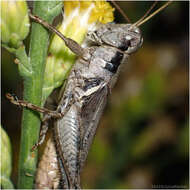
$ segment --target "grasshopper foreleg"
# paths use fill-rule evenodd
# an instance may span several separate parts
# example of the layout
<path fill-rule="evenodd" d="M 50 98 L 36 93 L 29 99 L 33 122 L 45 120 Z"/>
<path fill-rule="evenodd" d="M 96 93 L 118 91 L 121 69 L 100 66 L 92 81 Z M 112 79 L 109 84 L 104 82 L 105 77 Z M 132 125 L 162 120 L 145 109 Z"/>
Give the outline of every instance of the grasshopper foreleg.
<path fill-rule="evenodd" d="M 64 102 L 64 106 L 61 106 L 65 109 L 59 109 L 55 111 L 50 110 L 45 108 L 42 108 L 33 104 L 23 100 L 19 100 L 16 96 L 9 93 L 6 94 L 7 100 L 8 98 L 10 102 L 21 107 L 27 108 L 44 114 L 44 116 L 42 120 L 42 125 L 41 127 L 39 139 L 37 143 L 32 147 L 31 151 L 34 151 L 37 147 L 43 143 L 48 129 L 48 123 L 49 119 L 53 118 L 56 119 L 62 118 L 69 109 L 72 104 L 73 101 L 70 102 L 70 104 L 66 101 Z M 73 98 L 71 97 L 70 97 L 71 99 Z"/>
<path fill-rule="evenodd" d="M 33 15 L 30 13 L 29 12 L 29 17 L 35 21 L 36 22 L 42 25 L 46 28 L 55 33 L 63 40 L 68 48 L 74 53 L 78 56 L 84 58 L 84 59 L 88 59 L 88 55 L 86 53 L 85 49 L 81 47 L 78 43 L 70 38 L 68 38 L 65 36 L 50 24 L 43 20 L 37 16 Z"/>
<path fill-rule="evenodd" d="M 40 145 L 44 142 L 46 135 L 46 134 L 48 130 L 48 120 L 51 119 L 51 116 L 47 115 L 45 115 L 42 120 L 42 125 L 40 131 L 39 139 L 37 143 L 32 147 L 31 151 L 33 151 Z"/>
<path fill-rule="evenodd" d="M 15 95 L 10 95 L 12 94 L 8 93 L 6 95 L 7 100 L 8 98 L 10 102 L 16 105 L 21 106 L 25 108 L 26 108 L 39 112 L 44 114 L 49 115 L 49 118 L 59 118 L 63 117 L 64 114 L 62 113 L 58 113 L 60 112 L 50 110 L 45 108 L 42 108 L 33 104 L 23 100 L 19 100 L 18 98 L 15 98 Z"/>

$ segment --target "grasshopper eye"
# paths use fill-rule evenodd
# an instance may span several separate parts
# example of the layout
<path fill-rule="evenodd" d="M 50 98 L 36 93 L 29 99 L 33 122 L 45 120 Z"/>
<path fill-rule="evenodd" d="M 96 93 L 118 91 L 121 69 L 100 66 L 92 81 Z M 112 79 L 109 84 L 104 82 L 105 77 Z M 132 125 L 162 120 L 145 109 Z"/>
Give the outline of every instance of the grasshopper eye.
<path fill-rule="evenodd" d="M 143 41 L 141 36 L 141 32 L 139 28 L 130 24 L 107 24 L 102 26 L 96 30 L 88 33 L 88 38 L 92 41 L 98 44 L 111 46 L 121 50 L 122 51 L 128 54 L 130 54 L 134 52 L 140 47 L 141 47 Z"/>
<path fill-rule="evenodd" d="M 139 33 L 137 34 L 141 34 L 141 32 L 139 28 L 135 28 L 134 32 Z"/>
<path fill-rule="evenodd" d="M 130 41 L 132 38 L 130 35 L 128 35 L 124 38 L 126 38 L 126 40 Z"/>
<path fill-rule="evenodd" d="M 142 46 L 143 42 L 143 38 L 141 37 L 139 38 L 131 38 L 131 40 L 129 40 L 129 46 L 127 50 L 126 49 L 125 53 L 130 54 L 134 53 L 135 52 Z"/>
<path fill-rule="evenodd" d="M 128 47 L 125 51 L 125 53 L 130 54 L 134 53 L 135 52 L 142 46 L 143 40 L 140 29 L 139 28 L 134 26 L 135 27 L 130 27 L 133 25 L 127 25 L 126 28 L 126 34 L 125 39 L 129 41 L 128 42 L 129 46 Z"/>

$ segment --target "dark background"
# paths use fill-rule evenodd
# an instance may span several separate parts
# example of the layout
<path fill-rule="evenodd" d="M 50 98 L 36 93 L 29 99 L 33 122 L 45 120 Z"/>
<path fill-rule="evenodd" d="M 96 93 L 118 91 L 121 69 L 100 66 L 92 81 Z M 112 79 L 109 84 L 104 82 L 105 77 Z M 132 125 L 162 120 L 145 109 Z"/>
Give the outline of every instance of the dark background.
<path fill-rule="evenodd" d="M 189 118 L 188 103 L 189 91 L 188 86 L 189 54 L 189 2 L 178 1 L 173 3 L 167 8 L 143 25 L 141 28 L 144 39 L 143 47 L 133 55 L 123 69 L 116 85 L 111 95 L 97 132 L 96 137 L 89 155 L 88 160 L 82 176 L 83 188 L 168 188 L 189 188 Z M 13 169 L 12 180 L 16 184 L 17 174 L 17 169 L 20 135 L 21 109 L 8 102 L 5 98 L 5 92 L 14 92 L 18 97 L 22 97 L 23 86 L 22 81 L 18 74 L 17 67 L 14 63 L 14 57 L 2 48 L 1 67 L 1 97 L 2 113 L 1 117 L 2 125 L 8 134 L 11 140 L 13 152 Z M 132 21 L 136 22 L 146 11 L 151 6 L 152 2 L 129 2 L 117 2 Z M 116 22 L 121 23 L 126 22 L 116 10 Z M 158 7 L 164 2 L 159 2 L 157 6 Z"/>

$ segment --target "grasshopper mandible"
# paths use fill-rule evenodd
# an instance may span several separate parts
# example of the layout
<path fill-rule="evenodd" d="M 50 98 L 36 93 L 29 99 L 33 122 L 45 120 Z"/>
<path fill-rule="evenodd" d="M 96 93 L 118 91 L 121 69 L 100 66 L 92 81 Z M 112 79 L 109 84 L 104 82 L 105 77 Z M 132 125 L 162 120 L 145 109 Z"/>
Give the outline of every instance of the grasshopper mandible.
<path fill-rule="evenodd" d="M 73 40 L 66 37 L 49 24 L 34 15 L 30 14 L 31 18 L 45 27 L 54 32 L 63 39 L 65 43 L 79 58 L 70 73 L 64 92 L 56 111 L 51 111 L 47 109 L 38 107 L 27 102 L 15 99 L 14 97 L 7 93 L 7 98 L 13 103 L 19 105 L 44 113 L 45 115 L 43 122 L 45 125 L 50 118 L 55 118 L 55 124 L 54 128 L 56 147 L 58 153 L 64 188 L 71 189 L 80 188 L 80 175 L 88 154 L 89 149 L 95 135 L 96 129 L 110 93 L 114 85 L 122 63 L 126 60 L 128 56 L 138 50 L 141 46 L 143 41 L 139 27 L 150 18 L 159 12 L 172 2 L 168 2 L 161 7 L 149 16 L 147 16 L 155 4 L 152 6 L 140 20 L 133 24 L 119 24 L 111 23 L 100 26 L 97 30 L 88 33 L 87 37 L 97 45 L 85 49 L 83 48 Z M 47 127 L 43 127 L 43 129 L 39 144 L 43 141 L 45 132 L 47 131 Z"/>

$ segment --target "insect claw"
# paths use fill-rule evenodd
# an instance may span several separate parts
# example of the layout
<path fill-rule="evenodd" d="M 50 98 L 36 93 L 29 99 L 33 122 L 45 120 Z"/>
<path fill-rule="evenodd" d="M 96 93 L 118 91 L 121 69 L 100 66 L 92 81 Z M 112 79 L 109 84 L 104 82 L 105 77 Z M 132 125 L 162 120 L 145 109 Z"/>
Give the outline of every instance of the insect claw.
<path fill-rule="evenodd" d="M 7 99 L 11 100 L 10 101 L 14 100 L 13 96 L 9 93 L 6 93 L 5 95 Z"/>
<path fill-rule="evenodd" d="M 37 149 L 38 145 L 38 143 L 36 143 L 36 144 L 32 146 L 31 151 L 32 152 L 33 152 Z"/>
<path fill-rule="evenodd" d="M 19 101 L 18 97 L 13 93 L 6 93 L 5 95 L 7 99 L 9 99 L 11 103 L 18 105 L 21 109 L 22 107 L 22 106 Z"/>

